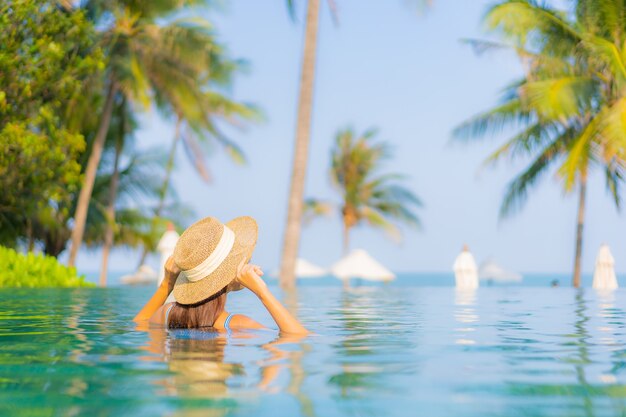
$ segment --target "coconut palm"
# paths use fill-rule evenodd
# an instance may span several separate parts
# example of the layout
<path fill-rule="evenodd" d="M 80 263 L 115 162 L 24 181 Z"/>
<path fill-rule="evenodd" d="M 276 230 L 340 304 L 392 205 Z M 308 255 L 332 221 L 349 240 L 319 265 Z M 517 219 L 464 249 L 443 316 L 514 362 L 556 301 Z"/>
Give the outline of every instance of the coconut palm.
<path fill-rule="evenodd" d="M 554 166 L 565 192 L 579 191 L 573 281 L 575 287 L 580 286 L 581 260 L 585 206 L 588 176 L 591 169 L 599 168 L 605 171 L 608 186 L 619 208 L 619 184 L 623 176 L 624 141 L 626 130 L 618 116 L 626 107 L 622 94 L 626 72 L 622 72 L 623 62 L 614 55 L 621 52 L 625 39 L 625 20 L 612 18 L 624 15 L 624 5 L 615 1 L 597 2 L 579 1 L 575 16 L 524 0 L 503 2 L 491 8 L 486 15 L 487 26 L 500 33 L 505 43 L 518 53 L 525 69 L 524 77 L 506 89 L 502 103 L 494 108 L 464 123 L 455 130 L 456 137 L 482 137 L 489 133 L 498 133 L 507 128 L 517 129 L 517 133 L 500 147 L 487 159 L 487 163 L 494 163 L 504 158 L 527 158 L 531 160 L 530 165 L 509 184 L 501 208 L 501 216 L 507 216 L 521 208 L 531 187 Z M 603 7 L 615 7 L 616 15 L 607 14 Z M 478 42 L 480 47 L 494 47 L 493 43 Z"/>
<path fill-rule="evenodd" d="M 165 220 L 162 216 L 167 209 L 166 198 L 169 193 L 169 183 L 173 166 L 177 143 L 181 138 L 188 157 L 202 178 L 209 180 L 209 173 L 204 161 L 203 149 L 199 143 L 210 143 L 209 139 L 213 139 L 226 149 L 235 161 L 243 161 L 243 154 L 236 144 L 223 135 L 217 126 L 218 119 L 237 126 L 249 119 L 257 116 L 258 112 L 252 106 L 235 102 L 215 91 L 208 91 L 197 95 L 192 104 L 193 112 L 186 120 L 180 112 L 176 124 L 176 134 L 165 167 L 164 178 L 160 186 L 150 188 L 152 196 L 158 196 L 151 225 L 148 230 L 141 231 L 144 238 L 132 238 L 133 242 L 144 242 L 142 259 L 140 265 L 144 262 L 147 252 L 155 248 L 158 235 L 162 233 Z M 106 285 L 108 257 L 113 244 L 120 240 L 114 241 L 114 234 L 116 227 L 124 238 L 120 242 L 129 246 L 128 236 L 135 236 L 133 227 L 138 225 L 145 226 L 146 220 L 145 210 L 140 212 L 128 209 L 116 214 L 116 207 L 118 203 L 117 189 L 120 159 L 124 143 L 129 140 L 137 124 L 123 99 L 114 115 L 109 133 L 109 139 L 113 144 L 114 151 L 112 173 L 108 178 L 109 192 L 107 207 L 105 214 L 106 226 L 104 234 L 102 264 L 100 271 L 100 286 Z M 224 84 L 230 82 L 230 77 L 225 77 L 226 64 L 220 71 L 211 71 L 216 83 Z M 121 228 L 124 224 L 123 218 L 134 220 L 125 231 Z M 116 221 L 116 215 L 122 216 L 121 223 Z M 91 244 L 100 240 L 89 238 Z M 189 99 L 184 105 L 190 105 Z M 236 68 L 228 64 L 228 68 Z"/>
<path fill-rule="evenodd" d="M 124 145 L 127 135 L 131 134 L 134 126 L 132 115 L 128 108 L 126 100 L 122 100 L 117 109 L 116 114 L 117 118 L 116 122 L 117 126 L 113 125 L 109 132 L 109 136 L 113 136 L 114 147 L 113 170 L 110 178 L 108 200 L 106 211 L 106 226 L 102 254 L 102 264 L 100 269 L 99 286 L 106 286 L 109 254 L 113 245 L 114 233 L 114 227 L 116 214 L 115 210 L 119 181 L 119 175 L 120 161 L 122 154 Z"/>
<path fill-rule="evenodd" d="M 259 119 L 259 111 L 253 106 L 249 104 L 236 102 L 220 92 L 222 88 L 230 85 L 234 74 L 241 66 L 239 62 L 226 59 L 223 51 L 214 46 L 210 69 L 208 73 L 210 80 L 203 82 L 211 89 L 198 91 L 191 97 L 183 97 L 179 100 L 159 101 L 157 104 L 164 115 L 176 114 L 175 132 L 170 149 L 166 166 L 166 170 L 155 212 L 155 218 L 159 219 L 164 209 L 179 141 L 182 142 L 186 155 L 196 171 L 205 182 L 210 182 L 210 173 L 205 161 L 205 148 L 213 144 L 219 144 L 236 163 L 245 163 L 244 155 L 240 148 L 223 133 L 218 125 L 225 124 L 239 128 L 249 121 Z M 139 265 L 143 264 L 148 253 L 153 250 L 153 246 L 145 246 L 140 258 Z"/>
<path fill-rule="evenodd" d="M 163 164 L 164 154 L 154 150 L 134 150 L 131 141 L 126 140 L 123 155 L 118 155 L 116 143 L 108 144 L 94 187 L 84 239 L 86 246 L 92 248 L 105 246 L 110 238 L 110 247 L 118 245 L 135 248 L 145 245 L 156 244 L 168 221 L 173 220 L 176 224 L 180 224 L 190 215 L 190 210 L 183 206 L 176 204 L 164 208 L 163 213 L 167 218 L 158 219 L 159 227 L 153 227 L 154 205 L 160 191 L 164 169 Z M 114 196 L 114 216 L 111 216 L 111 184 L 117 176 L 117 191 Z M 109 230 L 113 231 L 112 237 L 107 236 Z M 117 170 L 113 167 L 117 164 Z"/>
<path fill-rule="evenodd" d="M 183 7 L 198 2 L 190 0 L 163 0 L 152 2 L 138 2 L 130 0 L 116 0 L 112 1 L 92 0 L 81 4 L 102 29 L 101 44 L 107 55 L 106 82 L 106 92 L 99 125 L 92 144 L 83 185 L 78 200 L 72 233 L 69 265 L 74 264 L 83 237 L 92 191 L 113 111 L 114 103 L 118 95 L 123 95 L 137 108 L 147 108 L 157 95 L 161 100 L 172 101 L 186 96 L 193 97 L 210 66 L 211 49 L 214 44 L 210 25 L 205 21 L 195 18 L 176 17 Z"/>
<path fill-rule="evenodd" d="M 295 286 L 295 265 L 299 249 L 301 228 L 305 206 L 304 195 L 310 137 L 316 60 L 319 24 L 320 0 L 308 0 L 306 17 L 304 41 L 301 70 L 294 151 L 289 192 L 287 219 L 283 241 L 283 246 L 280 270 L 280 280 L 281 286 L 288 288 Z M 295 0 L 287 0 L 286 3 L 291 17 L 295 20 Z M 336 0 L 327 0 L 335 22 L 337 19 Z M 432 0 L 412 0 L 419 9 L 430 4 Z"/>
<path fill-rule="evenodd" d="M 379 172 L 383 163 L 391 157 L 388 145 L 383 142 L 373 142 L 377 131 L 371 129 L 358 136 L 351 128 L 337 132 L 334 146 L 331 152 L 331 163 L 330 174 L 332 183 L 341 195 L 341 203 L 337 205 L 343 226 L 343 252 L 347 253 L 350 243 L 350 233 L 353 228 L 364 223 L 372 227 L 381 228 L 393 236 L 399 236 L 399 231 L 395 223 L 399 222 L 419 227 L 420 222 L 414 211 L 423 205 L 419 198 L 411 191 L 400 184 L 401 176 L 396 174 L 383 174 Z M 329 203 L 309 199 L 306 206 L 320 214 L 328 214 Z"/>
<path fill-rule="evenodd" d="M 138 152 L 132 148 L 132 142 L 126 138 L 122 156 L 117 155 L 115 135 L 109 135 L 103 153 L 103 159 L 95 182 L 85 229 L 85 242 L 88 247 L 102 247 L 107 242 L 107 230 L 113 229 L 112 246 L 120 245 L 131 247 L 156 244 L 167 223 L 166 219 L 171 219 L 177 224 L 182 224 L 191 214 L 190 209 L 177 203 L 174 195 L 171 203 L 165 206 L 162 218 L 158 220 L 159 227 L 152 229 L 154 204 L 158 196 L 163 175 L 163 154 L 152 150 Z M 43 243 L 44 253 L 57 257 L 64 249 L 71 231 L 70 218 L 74 208 L 60 206 L 54 211 L 52 220 L 35 224 L 36 238 Z M 115 216 L 110 216 L 111 194 L 111 183 L 114 176 L 118 178 L 115 199 Z M 116 110 L 112 123 L 112 131 L 119 129 Z M 116 158 L 118 166 L 117 172 L 114 168 Z"/>
<path fill-rule="evenodd" d="M 282 257 L 280 271 L 280 282 L 283 287 L 293 287 L 295 282 L 295 264 L 299 248 L 301 226 L 303 210 L 304 192 L 310 137 L 316 58 L 319 23 L 320 0 L 308 0 L 303 54 L 301 68 L 294 153 L 292 165 L 291 179 L 288 204 L 287 222 L 284 234 Z M 294 5 L 292 0 L 287 0 L 289 8 L 293 16 Z"/>

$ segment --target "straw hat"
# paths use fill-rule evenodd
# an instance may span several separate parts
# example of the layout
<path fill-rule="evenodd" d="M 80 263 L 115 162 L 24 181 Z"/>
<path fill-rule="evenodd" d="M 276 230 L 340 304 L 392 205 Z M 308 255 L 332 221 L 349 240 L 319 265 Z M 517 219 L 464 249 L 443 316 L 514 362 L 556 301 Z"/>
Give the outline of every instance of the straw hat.
<path fill-rule="evenodd" d="M 178 303 L 188 305 L 199 303 L 217 293 L 225 287 L 232 283 L 236 276 L 238 267 L 242 261 L 246 262 L 250 260 L 257 240 L 258 230 L 257 223 L 253 218 L 245 216 L 236 218 L 225 224 L 213 217 L 207 217 L 191 225 L 180 237 L 175 247 L 173 257 L 174 261 L 181 271 L 173 290 L 174 297 Z"/>

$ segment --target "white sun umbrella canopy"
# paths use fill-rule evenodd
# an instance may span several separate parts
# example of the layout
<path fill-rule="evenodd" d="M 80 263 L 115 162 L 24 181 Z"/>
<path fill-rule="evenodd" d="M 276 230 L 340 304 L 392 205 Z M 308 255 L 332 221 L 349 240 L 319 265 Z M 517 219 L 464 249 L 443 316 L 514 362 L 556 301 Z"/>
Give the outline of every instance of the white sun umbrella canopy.
<path fill-rule="evenodd" d="M 171 222 L 168 226 L 168 230 L 164 233 L 157 245 L 157 250 L 160 255 L 160 263 L 158 273 L 157 287 L 160 285 L 164 277 L 164 267 L 167 260 L 173 253 L 177 242 L 179 238 L 179 234 L 175 230 Z"/>
<path fill-rule="evenodd" d="M 135 273 L 122 276 L 120 280 L 123 284 L 130 285 L 139 285 L 148 284 L 153 282 L 157 280 L 157 274 L 151 266 L 145 264 L 141 265 Z"/>
<path fill-rule="evenodd" d="M 478 288 L 479 284 L 478 273 L 477 266 L 473 256 L 469 251 L 468 247 L 466 245 L 457 257 L 453 265 L 453 271 L 454 269 L 456 287 L 460 289 L 473 289 Z"/>
<path fill-rule="evenodd" d="M 490 259 L 482 263 L 478 271 L 479 279 L 483 280 L 487 280 L 497 282 L 521 282 L 523 279 L 522 275 L 518 273 L 506 270 L 496 263 L 494 260 Z"/>
<path fill-rule="evenodd" d="M 594 289 L 610 290 L 619 288 L 614 268 L 615 261 L 611 253 L 608 245 L 605 244 L 601 246 L 596 258 L 595 267 L 592 285 Z"/>
<path fill-rule="evenodd" d="M 356 249 L 334 264 L 331 268 L 331 272 L 340 279 L 345 280 L 352 278 L 359 278 L 372 281 L 391 281 L 397 276 L 373 258 L 363 249 Z"/>
<path fill-rule="evenodd" d="M 328 274 L 327 270 L 304 259 L 298 258 L 296 261 L 295 273 L 296 277 L 301 278 L 314 278 L 324 276 Z"/>

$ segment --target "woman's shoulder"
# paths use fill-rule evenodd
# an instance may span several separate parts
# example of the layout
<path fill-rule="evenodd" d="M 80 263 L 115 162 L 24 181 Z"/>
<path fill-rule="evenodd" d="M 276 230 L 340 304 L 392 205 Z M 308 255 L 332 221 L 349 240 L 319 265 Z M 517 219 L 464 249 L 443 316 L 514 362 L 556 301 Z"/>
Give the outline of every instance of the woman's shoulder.
<path fill-rule="evenodd" d="M 170 310 L 175 303 L 166 303 L 157 309 L 149 320 L 151 324 L 163 325 L 167 323 L 168 315 Z"/>
<path fill-rule="evenodd" d="M 218 318 L 214 324 L 214 328 L 219 329 L 257 329 L 264 328 L 264 326 L 249 317 L 245 315 L 239 314 L 229 314 L 228 312 L 224 311 Z"/>
<path fill-rule="evenodd" d="M 230 326 L 231 328 L 250 329 L 259 329 L 266 327 L 251 318 L 245 315 L 239 314 L 231 315 Z"/>

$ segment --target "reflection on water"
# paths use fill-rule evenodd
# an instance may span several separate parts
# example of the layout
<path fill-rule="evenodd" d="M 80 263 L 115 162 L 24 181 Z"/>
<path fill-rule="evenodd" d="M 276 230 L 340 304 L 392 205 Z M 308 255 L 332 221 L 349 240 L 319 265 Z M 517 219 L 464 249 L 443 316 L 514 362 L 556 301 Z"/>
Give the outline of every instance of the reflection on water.
<path fill-rule="evenodd" d="M 476 329 L 473 325 L 473 323 L 477 323 L 480 319 L 477 313 L 475 306 L 477 299 L 477 289 L 455 289 L 455 302 L 454 317 L 461 327 L 454 329 L 457 333 L 458 337 L 455 341 L 456 344 L 461 345 L 472 345 L 476 343 L 472 336 Z"/>
<path fill-rule="evenodd" d="M 299 336 L 278 335 L 266 332 L 219 332 L 208 329 L 184 329 L 168 330 L 161 328 L 138 326 L 138 330 L 148 333 L 149 339 L 141 349 L 152 354 L 140 357 L 143 361 L 165 363 L 170 372 L 151 383 L 162 388 L 156 391 L 156 395 L 172 397 L 186 401 L 187 406 L 174 414 L 184 411 L 184 415 L 190 412 L 197 412 L 201 415 L 219 416 L 232 415 L 240 404 L 232 398 L 242 386 L 249 390 L 248 396 L 255 397 L 261 394 L 277 393 L 284 391 L 294 396 L 300 404 L 301 413 L 306 416 L 314 416 L 312 401 L 299 390 L 305 375 L 300 364 L 302 354 L 309 348 L 303 337 Z M 253 385 L 247 386 L 248 382 L 238 384 L 237 380 L 246 380 L 246 366 L 243 362 L 227 360 L 225 351 L 230 346 L 248 346 L 259 348 L 264 357 L 255 363 L 259 376 L 250 378 Z M 286 385 L 281 386 L 279 380 L 283 373 L 289 374 Z M 298 346 L 298 349 L 287 350 L 282 347 Z M 195 408 L 190 406 L 199 402 L 201 408 Z"/>
<path fill-rule="evenodd" d="M 158 394 L 188 398 L 202 398 L 221 399 L 228 398 L 227 379 L 234 375 L 242 372 L 242 366 L 237 363 L 224 363 L 224 350 L 228 341 L 226 337 L 216 332 L 201 330 L 175 330 L 167 332 L 163 329 L 149 330 L 152 341 L 149 345 L 159 355 L 146 358 L 153 360 L 164 360 L 172 374 L 153 382 L 165 389 Z"/>
<path fill-rule="evenodd" d="M 336 381 L 345 394 L 350 394 L 350 387 L 360 389 L 366 384 L 373 387 L 380 382 L 380 378 L 376 378 L 376 373 L 385 372 L 397 364 L 402 365 L 402 356 L 408 352 L 412 346 L 412 341 L 417 323 L 406 304 L 412 301 L 379 296 L 379 290 L 370 288 L 355 288 L 342 292 L 341 297 L 341 307 L 332 313 L 339 322 L 341 336 L 333 346 L 341 362 L 344 372 L 334 376 L 330 381 Z M 385 366 L 376 364 L 382 357 L 386 357 Z"/>
<path fill-rule="evenodd" d="M 283 297 L 289 309 L 311 327 L 315 334 L 305 338 L 279 337 L 275 331 L 219 333 L 214 332 L 135 328 L 129 320 L 148 293 L 145 289 L 18 290 L 0 290 L 0 415 L 15 416 L 45 415 L 218 416 L 450 416 L 626 416 L 626 326 L 624 306 L 626 291 L 604 293 L 591 290 L 520 288 L 486 288 L 468 292 L 447 288 L 399 287 L 387 286 L 350 288 L 324 287 L 304 288 Z M 259 301 L 242 296 L 231 307 L 231 311 L 263 316 Z"/>

